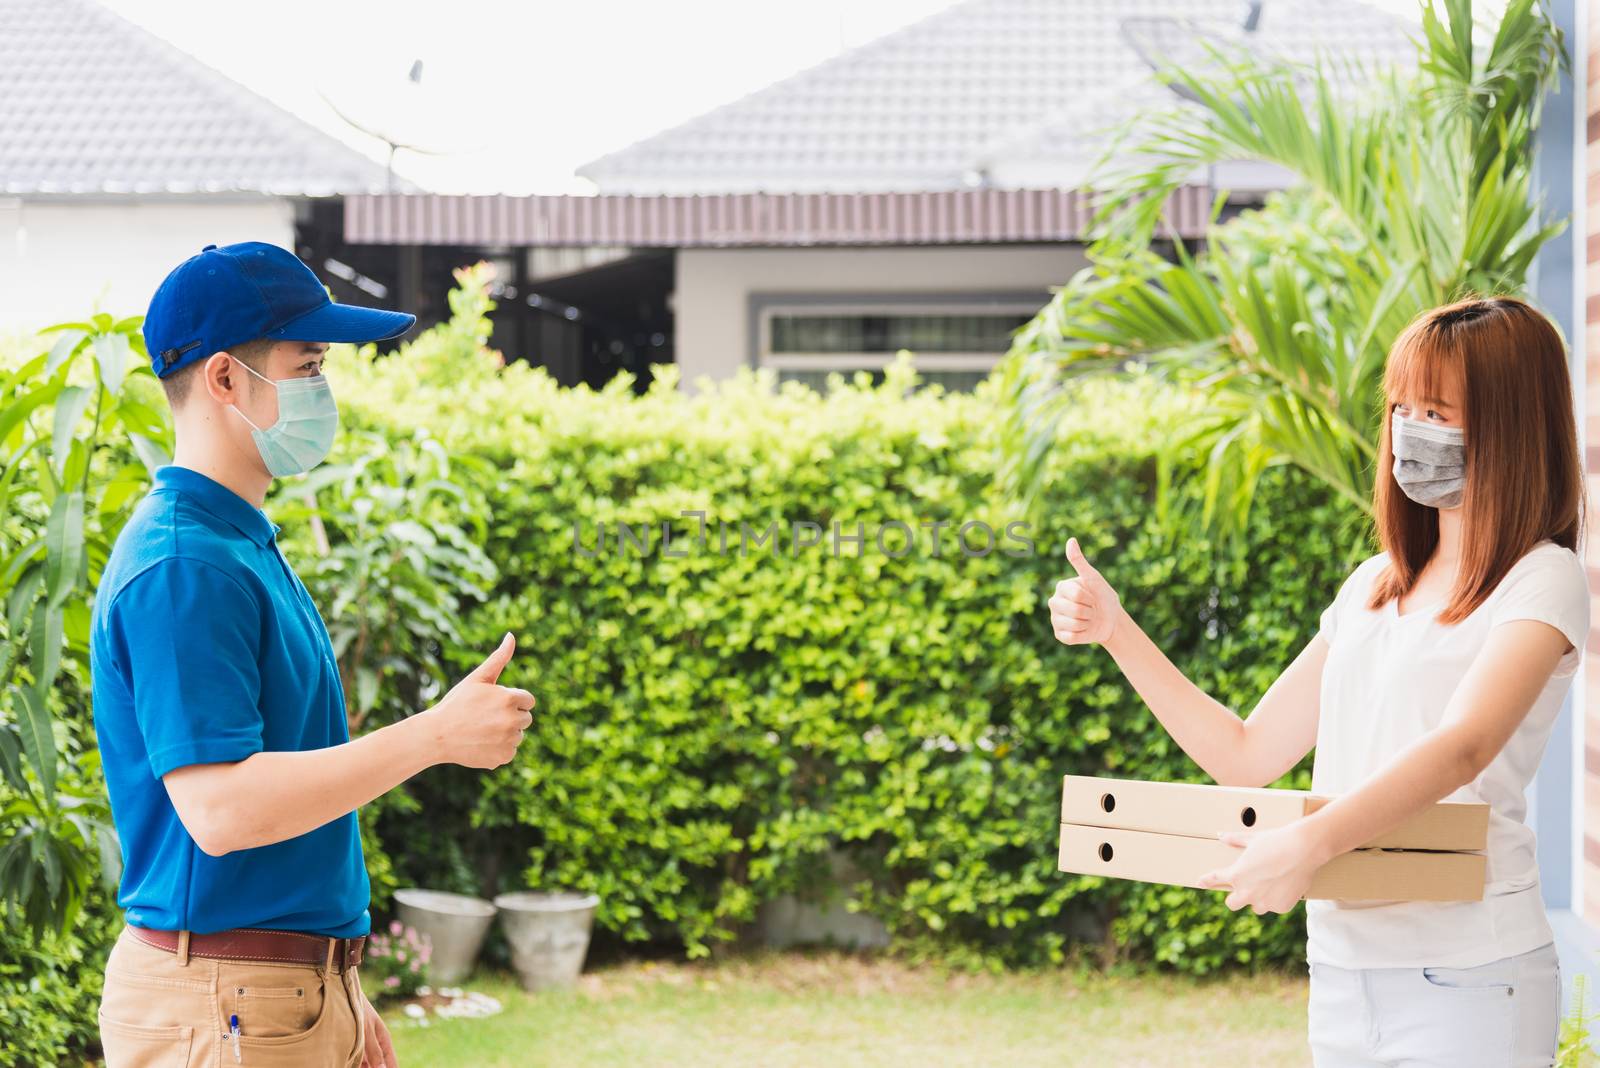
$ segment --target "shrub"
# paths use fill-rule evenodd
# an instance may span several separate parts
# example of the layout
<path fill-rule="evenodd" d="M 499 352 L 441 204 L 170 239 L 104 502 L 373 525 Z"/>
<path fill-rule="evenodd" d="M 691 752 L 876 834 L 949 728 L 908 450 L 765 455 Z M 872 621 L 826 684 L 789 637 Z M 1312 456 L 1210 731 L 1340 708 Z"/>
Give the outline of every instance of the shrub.
<path fill-rule="evenodd" d="M 13 908 L 0 908 L 0 1066 L 23 1068 L 80 1063 L 98 1050 L 97 1011 L 102 988 L 104 962 L 122 922 L 110 901 L 97 892 L 91 894 L 70 932 L 38 934 Z"/>
<path fill-rule="evenodd" d="M 951 957 L 1019 964 L 1058 962 L 1074 938 L 1109 936 L 1121 953 L 1193 972 L 1297 957 L 1302 919 L 1232 915 L 1214 893 L 1069 877 L 1054 869 L 1060 774 L 1097 773 L 1178 780 L 1203 778 L 1161 730 L 1102 650 L 1061 648 L 1051 637 L 1042 603 L 1068 570 L 1058 553 L 1073 533 L 1178 666 L 1221 701 L 1245 711 L 1315 631 L 1316 618 L 1361 550 L 1353 509 L 1288 470 L 1269 472 L 1238 560 L 1199 540 L 1168 544 L 1153 514 L 1157 444 L 1184 404 L 1147 381 L 1086 383 L 1057 442 L 1037 514 L 1014 516 L 992 487 L 993 398 L 909 391 L 902 371 L 879 387 L 843 384 L 828 397 L 749 376 L 690 395 L 677 390 L 670 369 L 641 397 L 622 379 L 603 391 L 561 390 L 541 372 L 501 363 L 469 323 L 447 338 L 427 335 L 394 360 L 365 351 L 333 372 L 363 383 L 345 407 L 349 424 L 400 438 L 421 427 L 456 455 L 486 461 L 470 469 L 490 515 L 484 547 L 500 575 L 481 604 L 463 600 L 462 644 L 448 652 L 459 677 L 512 629 L 520 646 L 505 679 L 538 695 L 535 724 L 515 763 L 488 776 L 439 767 L 412 783 L 416 813 L 380 812 L 376 820 L 396 880 L 484 894 L 527 885 L 597 892 L 600 928 L 620 940 L 677 942 L 695 956 L 736 935 L 762 901 L 820 879 L 828 851 L 840 847 L 870 876 L 852 895 L 901 939 Z M 960 526 L 984 522 L 999 542 L 983 556 L 959 551 Z M 1007 524 L 1025 522 L 1037 555 L 1018 554 Z M 469 277 L 457 312 L 481 315 Z M 1175 503 L 1194 505 L 1197 490 L 1178 486 Z M 750 544 L 774 522 L 779 540 Z"/>
<path fill-rule="evenodd" d="M 172 430 L 151 400 L 159 388 L 144 359 L 138 318 L 118 320 L 101 313 L 84 322 L 61 324 L 21 349 L 0 351 L 0 604 L 0 811 L 0 901 L 40 932 L 70 928 L 104 858 L 115 869 L 115 849 L 87 712 L 88 645 L 93 592 L 113 540 L 148 481 L 148 470 L 168 458 Z"/>
<path fill-rule="evenodd" d="M 371 1000 L 411 997 L 427 982 L 431 948 L 430 937 L 394 920 L 386 930 L 374 933 L 369 940 L 360 968 L 362 984 Z"/>
<path fill-rule="evenodd" d="M 889 925 L 900 946 L 955 961 L 1025 965 L 1059 962 L 1076 941 L 1192 973 L 1298 958 L 1302 919 L 1231 914 L 1214 893 L 1067 876 L 1054 870 L 1060 775 L 1071 772 L 1199 780 L 1102 651 L 1058 646 L 1042 604 L 1067 569 L 1058 553 L 1074 533 L 1160 645 L 1201 687 L 1242 712 L 1258 698 L 1303 643 L 1362 547 L 1356 511 L 1287 469 L 1264 477 L 1240 557 L 1224 557 L 1203 541 L 1167 542 L 1154 512 L 1158 445 L 1193 405 L 1145 380 L 1083 383 L 1058 437 L 1036 513 L 1015 515 L 993 486 L 995 398 L 912 390 L 904 369 L 879 386 L 842 383 L 827 396 L 749 376 L 688 395 L 666 370 L 643 396 L 624 378 L 603 391 L 570 390 L 489 350 L 482 276 L 469 271 L 451 301 L 456 317 L 390 356 L 341 350 L 330 359 L 348 429 L 333 473 L 282 483 L 269 506 L 286 525 L 282 541 L 336 632 L 358 726 L 385 723 L 429 702 L 513 629 L 520 643 L 505 680 L 538 694 L 536 721 L 515 763 L 492 774 L 437 767 L 362 812 L 377 911 L 393 887 L 410 883 L 481 894 L 528 886 L 597 892 L 600 941 L 665 943 L 698 956 L 738 935 L 763 901 L 822 881 L 831 851 L 844 850 L 866 876 L 850 898 Z M 100 969 L 118 920 L 103 891 L 95 890 L 69 934 L 30 939 L 13 913 L 0 926 L 0 1051 L 22 1063 L 50 1063 L 92 1048 Z M 85 668 L 71 626 L 53 695 L 62 796 L 99 798 Z M 97 536 L 109 542 L 146 476 L 129 443 L 110 439 L 99 461 L 122 488 L 94 513 Z M 42 506 L 3 515 L 8 545 L 36 537 L 49 512 Z M 1199 490 L 1179 484 L 1171 504 L 1192 508 Z M 0 776 L 0 804 L 24 795 Z"/>

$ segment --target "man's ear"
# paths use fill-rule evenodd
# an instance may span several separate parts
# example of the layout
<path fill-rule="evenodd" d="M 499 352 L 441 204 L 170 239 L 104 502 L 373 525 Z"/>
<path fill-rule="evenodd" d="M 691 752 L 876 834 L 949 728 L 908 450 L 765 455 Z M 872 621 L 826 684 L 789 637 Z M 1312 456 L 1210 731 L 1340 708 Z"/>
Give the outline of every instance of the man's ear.
<path fill-rule="evenodd" d="M 235 401 L 243 384 L 240 380 L 243 373 L 237 365 L 238 360 L 225 350 L 218 350 L 206 359 L 199 371 L 204 387 L 213 400 L 221 404 L 227 404 Z"/>

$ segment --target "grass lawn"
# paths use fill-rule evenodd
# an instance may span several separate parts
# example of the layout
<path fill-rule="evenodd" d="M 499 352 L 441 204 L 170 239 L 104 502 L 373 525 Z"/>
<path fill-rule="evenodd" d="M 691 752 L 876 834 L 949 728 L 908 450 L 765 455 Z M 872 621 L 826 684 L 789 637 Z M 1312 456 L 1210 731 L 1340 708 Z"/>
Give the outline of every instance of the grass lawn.
<path fill-rule="evenodd" d="M 389 1017 L 398 1055 L 405 1068 L 661 1065 L 862 1068 L 912 1065 L 971 1066 L 1215 1066 L 1277 1068 L 1306 1064 L 1304 977 L 1277 975 L 1203 982 L 1169 977 L 1109 977 L 1068 972 L 1045 976 L 950 975 L 893 962 L 832 954 L 785 954 L 711 964 L 633 963 L 586 974 L 573 990 L 529 995 L 508 976 L 483 977 L 467 985 L 502 1000 L 506 1012 L 480 1020 L 431 1020 L 425 1029 L 392 1013 Z"/>

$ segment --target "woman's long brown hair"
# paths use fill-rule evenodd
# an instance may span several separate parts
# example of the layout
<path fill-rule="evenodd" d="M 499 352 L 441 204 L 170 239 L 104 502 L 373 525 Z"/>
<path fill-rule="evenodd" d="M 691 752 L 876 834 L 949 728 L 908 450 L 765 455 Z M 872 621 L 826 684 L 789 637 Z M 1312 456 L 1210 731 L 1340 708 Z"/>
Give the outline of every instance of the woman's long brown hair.
<path fill-rule="evenodd" d="M 1440 623 L 1458 623 L 1481 605 L 1518 560 L 1545 538 L 1576 552 L 1585 503 L 1566 350 L 1553 323 L 1524 300 L 1503 296 L 1463 300 L 1425 313 L 1412 322 L 1391 347 L 1384 381 L 1385 404 L 1375 482 L 1374 518 L 1379 542 L 1390 558 L 1376 581 L 1367 607 L 1374 610 L 1409 592 L 1439 542 L 1438 511 L 1411 501 L 1394 481 L 1390 420 L 1394 396 L 1439 398 L 1443 381 L 1457 382 L 1463 397 L 1466 463 L 1460 567 L 1447 603 L 1438 616 Z"/>

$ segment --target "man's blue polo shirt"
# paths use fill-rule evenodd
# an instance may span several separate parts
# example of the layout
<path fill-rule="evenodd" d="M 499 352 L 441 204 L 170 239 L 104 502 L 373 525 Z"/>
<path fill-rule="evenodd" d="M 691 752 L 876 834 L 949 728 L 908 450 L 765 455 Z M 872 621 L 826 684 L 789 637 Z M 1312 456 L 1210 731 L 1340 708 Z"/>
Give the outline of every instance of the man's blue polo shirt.
<path fill-rule="evenodd" d="M 199 850 L 171 804 L 161 776 L 185 765 L 240 761 L 260 751 L 308 751 L 349 741 L 340 677 L 326 628 L 308 593 L 277 547 L 275 525 L 256 507 L 210 478 L 183 467 L 166 466 L 117 539 L 98 588 L 91 635 L 94 718 L 124 863 L 119 899 L 129 923 L 142 927 L 203 933 L 240 927 L 292 930 L 346 938 L 369 930 L 369 886 L 354 812 L 291 840 L 212 858 Z"/>

